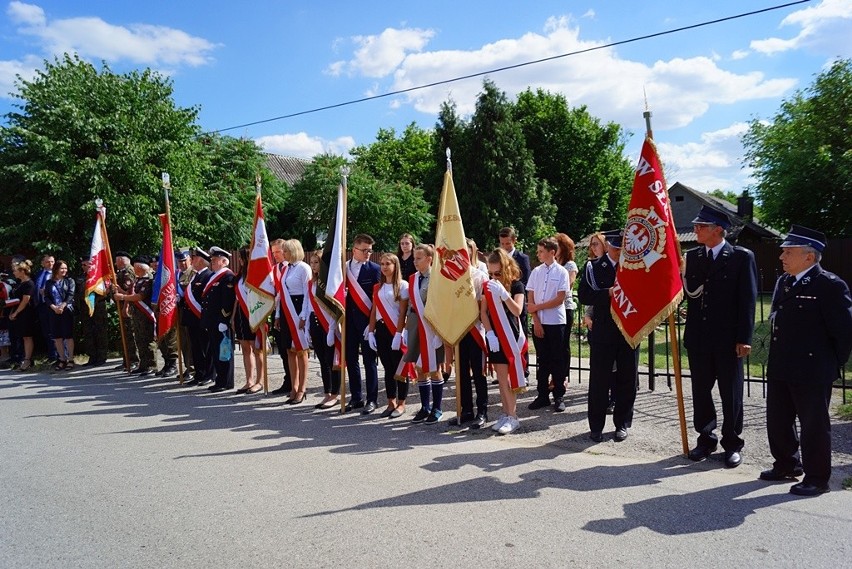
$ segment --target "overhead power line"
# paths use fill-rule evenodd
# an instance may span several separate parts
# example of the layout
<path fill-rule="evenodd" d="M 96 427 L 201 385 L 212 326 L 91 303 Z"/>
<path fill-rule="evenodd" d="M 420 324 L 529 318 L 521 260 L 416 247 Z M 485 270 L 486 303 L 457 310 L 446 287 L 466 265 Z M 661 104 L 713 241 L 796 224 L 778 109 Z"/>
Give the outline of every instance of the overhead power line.
<path fill-rule="evenodd" d="M 429 83 L 408 88 L 327 105 L 237 125 L 212 131 L 208 134 L 225 132 L 291 118 L 362 103 L 465 80 L 556 60 L 577 55 L 686 31 L 765 13 L 809 2 L 812 0 L 797 0 L 795 1 L 725 17 L 654 33 L 631 38 L 539 59 L 501 67 Z"/>

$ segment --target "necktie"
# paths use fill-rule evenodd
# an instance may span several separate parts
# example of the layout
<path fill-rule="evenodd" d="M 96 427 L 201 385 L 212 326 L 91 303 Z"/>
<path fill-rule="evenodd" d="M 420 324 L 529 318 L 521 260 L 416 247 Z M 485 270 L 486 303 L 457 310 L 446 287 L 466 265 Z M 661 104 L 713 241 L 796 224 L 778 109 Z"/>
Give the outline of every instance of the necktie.
<path fill-rule="evenodd" d="M 708 260 L 712 262 L 714 259 L 713 250 L 711 249 L 707 249 L 707 256 Z"/>
<path fill-rule="evenodd" d="M 793 275 L 787 275 L 784 285 L 784 293 L 788 293 L 795 284 L 797 278 Z"/>

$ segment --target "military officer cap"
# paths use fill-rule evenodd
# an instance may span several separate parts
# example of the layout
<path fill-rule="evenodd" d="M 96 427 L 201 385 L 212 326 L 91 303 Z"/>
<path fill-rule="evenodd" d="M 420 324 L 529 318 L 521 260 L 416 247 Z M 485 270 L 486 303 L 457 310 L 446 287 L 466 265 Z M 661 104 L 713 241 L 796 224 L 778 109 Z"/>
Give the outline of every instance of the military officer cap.
<path fill-rule="evenodd" d="M 115 252 L 114 256 L 117 257 L 124 257 L 131 258 L 131 256 L 128 252 L 119 250 L 120 251 Z"/>
<path fill-rule="evenodd" d="M 705 225 L 709 224 L 716 225 L 724 229 L 728 229 L 731 225 L 730 219 L 727 214 L 713 208 L 705 205 L 701 209 L 696 217 L 692 220 L 692 224 L 700 224 Z"/>
<path fill-rule="evenodd" d="M 229 259 L 231 258 L 231 254 L 223 249 L 216 246 L 210 247 L 209 253 L 210 257 L 223 257 Z"/>
<path fill-rule="evenodd" d="M 601 232 L 608 244 L 614 247 L 621 248 L 623 240 L 623 230 L 610 230 L 606 231 Z"/>
<path fill-rule="evenodd" d="M 821 253 L 825 248 L 827 241 L 825 235 L 818 231 L 794 224 L 791 227 L 784 241 L 780 246 L 781 248 L 794 247 L 811 247 Z"/>
<path fill-rule="evenodd" d="M 179 261 L 187 259 L 191 256 L 188 250 L 184 249 L 180 249 L 180 250 L 175 251 L 175 258 Z"/>
<path fill-rule="evenodd" d="M 150 258 L 144 255 L 138 255 L 134 257 L 133 257 L 131 262 L 135 265 L 136 264 L 140 264 L 149 265 L 150 263 Z"/>
<path fill-rule="evenodd" d="M 196 247 L 191 250 L 191 256 L 196 256 L 200 257 L 206 261 L 209 262 L 211 259 L 210 255 L 206 251 L 198 247 Z"/>

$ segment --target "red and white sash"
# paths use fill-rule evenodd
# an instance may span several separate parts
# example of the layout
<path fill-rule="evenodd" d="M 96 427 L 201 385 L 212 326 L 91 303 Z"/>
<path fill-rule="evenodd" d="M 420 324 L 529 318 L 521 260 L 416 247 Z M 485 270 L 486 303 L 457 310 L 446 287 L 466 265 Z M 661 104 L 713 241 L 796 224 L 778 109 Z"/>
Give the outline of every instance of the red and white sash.
<path fill-rule="evenodd" d="M 509 385 L 512 390 L 517 393 L 526 391 L 525 365 L 528 348 L 527 338 L 520 328 L 517 337 L 514 336 L 507 313 L 499 296 L 491 291 L 487 286 L 483 286 L 483 294 L 486 299 L 492 327 L 498 338 L 501 350 L 507 358 L 509 371 Z"/>
<path fill-rule="evenodd" d="M 420 353 L 418 359 L 419 368 L 424 373 L 431 375 L 437 375 L 438 370 L 437 351 L 432 346 L 436 336 L 431 326 L 423 315 L 425 310 L 425 304 L 422 300 L 420 293 L 420 287 L 418 282 L 419 271 L 409 277 L 409 291 L 410 301 L 414 310 L 418 317 L 418 332 L 420 347 Z"/>
<path fill-rule="evenodd" d="M 210 279 L 206 284 L 202 293 L 202 297 L 206 295 L 212 287 L 223 277 L 227 274 L 233 274 L 231 270 L 227 267 L 223 267 L 214 273 Z"/>
<path fill-rule="evenodd" d="M 235 295 L 242 313 L 247 321 L 249 321 L 249 312 L 247 304 L 247 300 L 248 290 L 245 284 L 245 280 L 240 278 L 235 289 Z M 265 323 L 261 326 L 259 326 L 255 334 L 255 348 L 259 349 L 262 347 L 263 335 L 262 331 L 266 325 Z"/>
<path fill-rule="evenodd" d="M 198 299 L 196 299 L 192 290 L 192 282 L 197 276 L 196 274 L 190 281 L 189 285 L 185 288 L 185 297 L 187 305 L 189 309 L 196 317 L 200 319 L 202 310 L 201 305 Z"/>
<path fill-rule="evenodd" d="M 152 309 L 147 304 L 140 300 L 141 301 L 134 301 L 133 304 L 142 314 L 152 322 L 156 321 L 155 315 Z"/>
<path fill-rule="evenodd" d="M 350 293 L 353 300 L 360 310 L 365 316 L 369 317 L 372 307 L 372 302 L 370 298 L 366 293 L 358 282 L 356 276 L 351 269 L 351 262 L 347 262 L 346 265 L 348 285 L 348 292 Z"/>
<path fill-rule="evenodd" d="M 316 284 L 314 281 L 309 289 L 309 299 L 314 313 L 323 331 L 327 335 L 334 319 L 333 315 L 326 310 L 322 304 L 317 301 L 315 293 Z M 336 370 L 340 368 L 342 356 L 342 348 L 340 335 L 335 325 L 333 365 L 332 369 Z"/>
<path fill-rule="evenodd" d="M 373 300 L 381 317 L 391 336 L 397 335 L 397 323 L 399 316 L 399 305 L 396 303 L 389 303 L 380 293 L 383 283 L 380 282 L 375 285 L 373 295 Z M 403 381 L 416 378 L 416 370 L 413 362 L 405 362 L 402 357 L 394 373 L 395 379 Z M 407 353 L 407 346 L 401 342 L 400 347 L 403 356 Z"/>
<path fill-rule="evenodd" d="M 290 336 L 292 341 L 292 347 L 287 348 L 297 351 L 302 351 L 308 349 L 306 337 L 306 330 L 300 330 L 298 326 L 300 317 L 296 310 L 294 303 L 285 283 L 286 275 L 290 265 L 288 265 L 282 273 L 280 290 L 282 307 L 281 312 L 290 332 Z M 310 291 L 310 282 L 307 287 Z"/>

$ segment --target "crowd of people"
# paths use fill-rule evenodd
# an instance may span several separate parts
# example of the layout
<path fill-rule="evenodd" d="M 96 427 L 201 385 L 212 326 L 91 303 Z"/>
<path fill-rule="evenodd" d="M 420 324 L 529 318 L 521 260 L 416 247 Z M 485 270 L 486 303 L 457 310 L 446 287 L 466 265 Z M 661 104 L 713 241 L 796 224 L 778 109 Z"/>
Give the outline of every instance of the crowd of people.
<path fill-rule="evenodd" d="M 421 405 L 411 418 L 414 423 L 435 424 L 442 420 L 444 388 L 454 369 L 458 376 L 461 413 L 450 423 L 478 430 L 490 423 L 486 370 L 493 369 L 500 397 L 500 415 L 490 427 L 503 436 L 521 427 L 516 396 L 527 389 L 529 339 L 536 353 L 535 397 L 527 408 L 563 413 L 570 366 L 570 330 L 577 304 L 573 292 L 576 282 L 591 350 L 587 410 L 590 440 L 602 443 L 608 415 L 612 417 L 614 442 L 627 440 L 632 423 L 638 382 L 638 350 L 627 343 L 609 310 L 624 238 L 620 230 L 592 234 L 585 268 L 577 267 L 574 241 L 563 232 L 536 242 L 536 267 L 516 246 L 517 234 L 506 227 L 498 235 L 500 246 L 481 258 L 474 241 L 467 240 L 471 274 L 479 307 L 479 319 L 455 347 L 445 344 L 424 317 L 435 248 L 402 234 L 397 252 L 381 254 L 378 263 L 371 261 L 374 239 L 365 233 L 355 236 L 345 268 L 348 285 L 345 300 L 345 348 L 336 318 L 317 297 L 320 252 L 307 259 L 298 239 L 271 242 L 277 296 L 268 332 L 278 348 L 285 372 L 284 383 L 271 395 L 286 395 L 287 406 L 306 402 L 308 355 L 312 349 L 319 363 L 323 396 L 316 409 L 340 407 L 341 364 L 345 361 L 349 384 L 345 411 L 394 419 L 404 416 L 414 384 Z M 852 305 L 847 284 L 818 265 L 826 240 L 815 230 L 794 226 L 781 246 L 785 275 L 778 281 L 772 303 L 772 338 L 768 366 L 767 423 L 774 466 L 760 475 L 769 481 L 806 477 L 790 491 L 803 496 L 827 492 L 830 469 L 830 424 L 828 413 L 832 382 L 852 351 Z M 230 269 L 232 253 L 218 247 L 175 251 L 179 287 L 180 342 L 177 327 L 156 340 L 157 305 L 152 304 L 152 278 L 158 259 L 115 253 L 116 278 L 109 295 L 118 305 L 126 351 L 118 368 L 137 376 L 175 377 L 180 348 L 186 386 L 206 386 L 215 393 L 234 389 L 234 341 L 239 344 L 247 381 L 235 393 L 249 395 L 263 393 L 265 325 L 253 331 L 248 321 L 247 248 L 239 249 L 236 274 Z M 735 468 L 743 461 L 743 360 L 751 351 L 758 276 L 753 253 L 724 239 L 731 224 L 725 213 L 705 206 L 693 221 L 699 246 L 687 253 L 682 267 L 688 310 L 684 340 L 692 377 L 693 423 L 698 439 L 688 458 L 700 462 L 722 445 L 726 467 Z M 11 349 L 11 366 L 23 371 L 32 367 L 35 337 L 48 338 L 46 349 L 57 371 L 74 368 L 74 313 L 83 313 L 91 367 L 106 362 L 106 298 L 95 296 L 84 306 L 85 285 L 68 277 L 68 264 L 45 254 L 40 272 L 33 278 L 33 264 L 25 259 L 14 265 L 15 286 L 0 291 L 5 296 L 0 346 Z M 711 390 L 718 385 L 722 406 L 721 441 L 716 432 L 718 419 Z M 383 364 L 385 400 L 381 406 L 378 363 Z M 161 352 L 164 366 L 156 371 L 155 349 Z M 801 427 L 801 440 L 794 427 L 797 416 Z"/>

